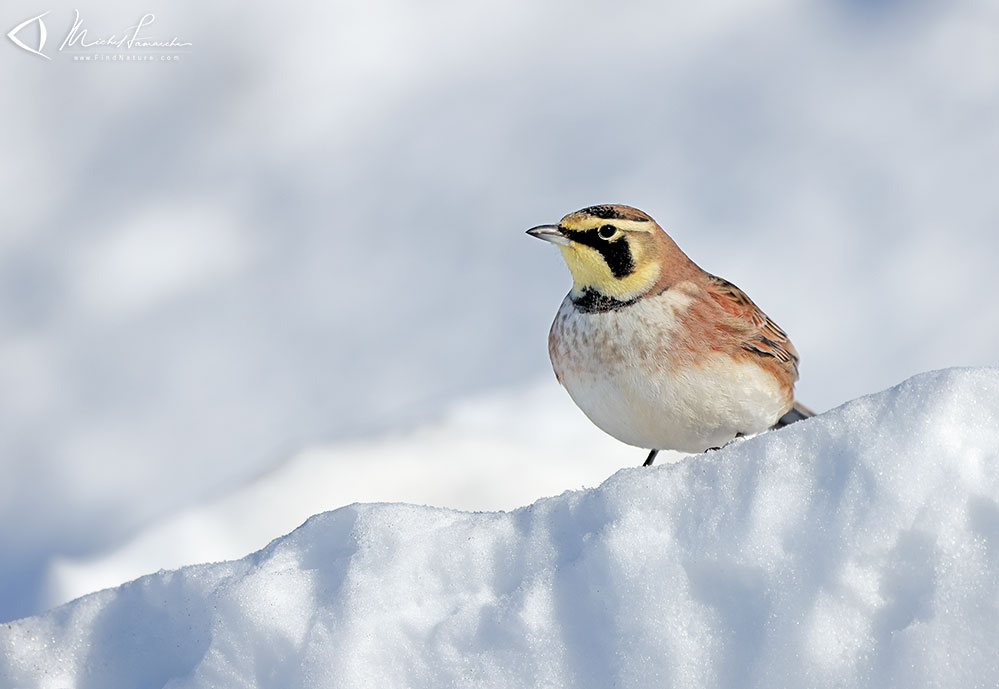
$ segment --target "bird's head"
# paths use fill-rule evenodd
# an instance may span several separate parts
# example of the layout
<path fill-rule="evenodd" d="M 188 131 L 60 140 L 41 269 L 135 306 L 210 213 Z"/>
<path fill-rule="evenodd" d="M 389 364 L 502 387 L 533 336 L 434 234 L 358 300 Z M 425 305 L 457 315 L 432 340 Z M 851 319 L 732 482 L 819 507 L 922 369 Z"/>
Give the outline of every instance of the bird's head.
<path fill-rule="evenodd" d="M 675 254 L 690 262 L 650 216 L 639 210 L 625 205 L 599 205 L 585 208 L 564 216 L 557 225 L 543 225 L 527 230 L 528 234 L 558 245 L 573 278 L 572 297 L 578 298 L 588 291 L 614 300 L 628 302 L 646 294 L 661 282 L 667 263 L 674 263 L 679 259 Z"/>

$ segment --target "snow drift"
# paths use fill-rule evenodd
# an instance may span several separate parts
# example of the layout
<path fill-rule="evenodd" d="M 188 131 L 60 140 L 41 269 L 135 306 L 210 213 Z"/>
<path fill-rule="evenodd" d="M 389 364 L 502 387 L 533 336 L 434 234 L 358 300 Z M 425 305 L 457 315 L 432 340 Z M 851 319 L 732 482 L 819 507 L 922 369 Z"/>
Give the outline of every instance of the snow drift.
<path fill-rule="evenodd" d="M 508 513 L 469 513 L 399 504 L 360 504 L 315 516 L 294 532 L 242 560 L 161 572 L 0 628 L 0 685 L 6 688 L 263 687 L 721 687 L 996 686 L 999 669 L 999 369 L 932 372 L 779 432 L 767 433 L 673 465 L 621 470 L 596 489 L 566 493 Z"/>
<path fill-rule="evenodd" d="M 999 312 L 968 296 L 999 292 L 996 98 L 999 81 L 999 3 L 878 0 L 667 2 L 407 1 L 270 3 L 134 2 L 127 0 L 0 2 L 2 31 L 46 10 L 49 61 L 21 50 L 0 33 L 0 83 L 4 88 L 0 226 L 0 623 L 51 608 L 47 574 L 62 560 L 99 560 L 157 523 L 242 487 L 301 447 L 360 443 L 435 420 L 463 398 L 552 377 L 544 337 L 569 282 L 561 257 L 536 245 L 522 230 L 588 204 L 621 201 L 652 213 L 696 262 L 742 286 L 789 332 L 804 358 L 801 396 L 826 409 L 926 368 L 998 361 Z M 77 9 L 95 37 L 123 30 L 149 10 L 157 15 L 151 34 L 194 43 L 180 63 L 83 64 L 55 55 Z M 164 566 L 243 556 L 293 527 L 274 519 L 266 538 L 234 552 Z M 367 260 L 377 228 L 377 269 Z M 562 488 L 579 488 L 582 481 L 564 475 Z M 948 329 L 926 315 L 947 314 Z"/>

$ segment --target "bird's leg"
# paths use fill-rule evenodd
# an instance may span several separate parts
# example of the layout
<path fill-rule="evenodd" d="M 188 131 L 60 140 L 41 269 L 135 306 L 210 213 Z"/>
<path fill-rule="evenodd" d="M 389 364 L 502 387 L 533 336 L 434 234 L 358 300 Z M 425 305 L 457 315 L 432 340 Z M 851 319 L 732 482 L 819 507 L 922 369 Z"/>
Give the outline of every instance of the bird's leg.
<path fill-rule="evenodd" d="M 733 439 L 725 443 L 724 445 L 715 447 L 711 447 L 705 450 L 705 453 L 717 451 L 731 444 L 736 440 L 745 437 L 745 434 L 741 432 L 738 432 Z"/>
<path fill-rule="evenodd" d="M 659 451 L 658 449 L 652 449 L 649 454 L 642 466 L 651 466 L 653 463 Z"/>

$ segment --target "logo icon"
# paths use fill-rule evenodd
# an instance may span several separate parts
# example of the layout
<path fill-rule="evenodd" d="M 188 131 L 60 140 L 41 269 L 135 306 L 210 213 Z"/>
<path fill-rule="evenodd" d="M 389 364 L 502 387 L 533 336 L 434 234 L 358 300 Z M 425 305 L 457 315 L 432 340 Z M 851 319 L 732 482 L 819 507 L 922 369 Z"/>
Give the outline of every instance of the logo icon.
<path fill-rule="evenodd" d="M 47 30 L 42 18 L 50 12 L 48 10 L 40 15 L 25 21 L 12 29 L 6 36 L 19 47 L 29 52 L 40 56 L 48 60 L 52 58 L 42 53 L 47 37 Z M 37 49 L 31 48 L 19 39 L 17 35 L 20 31 L 32 23 L 38 21 L 39 39 Z"/>

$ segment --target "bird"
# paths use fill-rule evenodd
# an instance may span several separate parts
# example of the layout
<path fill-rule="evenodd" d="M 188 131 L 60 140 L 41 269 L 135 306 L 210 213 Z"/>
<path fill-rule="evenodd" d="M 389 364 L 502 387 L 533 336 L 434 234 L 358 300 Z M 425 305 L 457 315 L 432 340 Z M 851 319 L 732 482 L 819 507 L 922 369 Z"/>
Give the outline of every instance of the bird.
<path fill-rule="evenodd" d="M 558 246 L 571 274 L 573 284 L 558 310 L 549 333 L 548 350 L 556 377 L 575 403 L 595 425 L 619 441 L 650 451 L 642 466 L 651 466 L 660 450 L 698 453 L 720 448 L 734 439 L 781 427 L 814 415 L 793 398 L 800 357 L 785 332 L 737 286 L 698 267 L 649 214 L 625 204 L 593 205 L 565 215 L 557 224 L 532 227 L 527 234 Z"/>

